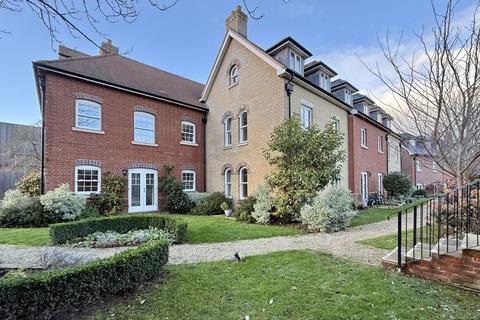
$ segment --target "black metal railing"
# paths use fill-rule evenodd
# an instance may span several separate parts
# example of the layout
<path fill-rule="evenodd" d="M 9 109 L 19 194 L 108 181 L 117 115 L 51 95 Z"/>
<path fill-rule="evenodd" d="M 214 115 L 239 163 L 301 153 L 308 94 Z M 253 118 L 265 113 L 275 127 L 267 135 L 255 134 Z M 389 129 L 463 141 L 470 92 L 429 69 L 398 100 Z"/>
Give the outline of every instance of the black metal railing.
<path fill-rule="evenodd" d="M 465 248 L 480 246 L 480 180 L 425 200 L 397 213 L 398 222 L 397 227 L 397 265 L 399 269 L 407 262 L 431 258 L 433 254 L 445 254 L 460 251 Z"/>

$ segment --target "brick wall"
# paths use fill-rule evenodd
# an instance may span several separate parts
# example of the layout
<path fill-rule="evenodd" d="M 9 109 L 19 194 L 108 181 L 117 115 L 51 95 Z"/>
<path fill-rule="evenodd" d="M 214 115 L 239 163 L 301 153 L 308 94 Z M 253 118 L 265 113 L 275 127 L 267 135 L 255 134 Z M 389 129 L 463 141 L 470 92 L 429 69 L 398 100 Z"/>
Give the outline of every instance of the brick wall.
<path fill-rule="evenodd" d="M 368 193 L 378 192 L 378 174 L 381 173 L 384 177 L 387 173 L 387 150 L 386 138 L 387 132 L 379 127 L 374 125 L 357 115 L 350 114 L 349 117 L 349 148 L 350 158 L 354 160 L 349 162 L 349 173 L 350 189 L 358 198 L 361 193 L 361 172 L 369 172 L 368 183 Z M 362 147 L 360 141 L 360 136 L 361 128 L 367 129 L 367 148 Z M 378 151 L 378 136 L 383 137 L 383 153 Z"/>
<path fill-rule="evenodd" d="M 74 190 L 74 169 L 76 161 L 85 159 L 99 161 L 103 173 L 109 171 L 117 175 L 122 174 L 122 169 L 133 164 L 147 164 L 158 168 L 161 176 L 164 164 L 176 164 L 174 172 L 180 179 L 181 169 L 193 169 L 196 173 L 196 189 L 204 192 L 204 151 L 203 124 L 204 112 L 198 111 L 161 101 L 87 82 L 51 73 L 46 73 L 46 107 L 45 112 L 46 130 L 45 143 L 46 151 L 45 174 L 46 191 L 64 183 L 69 183 Z M 71 130 L 75 125 L 75 101 L 77 96 L 89 97 L 94 100 L 100 100 L 102 107 L 102 128 L 104 134 L 82 132 Z M 139 107 L 155 113 L 155 141 L 158 146 L 144 146 L 132 144 L 133 134 L 134 110 Z M 194 122 L 196 126 L 196 138 L 198 146 L 181 145 L 181 123 L 184 119 Z"/>

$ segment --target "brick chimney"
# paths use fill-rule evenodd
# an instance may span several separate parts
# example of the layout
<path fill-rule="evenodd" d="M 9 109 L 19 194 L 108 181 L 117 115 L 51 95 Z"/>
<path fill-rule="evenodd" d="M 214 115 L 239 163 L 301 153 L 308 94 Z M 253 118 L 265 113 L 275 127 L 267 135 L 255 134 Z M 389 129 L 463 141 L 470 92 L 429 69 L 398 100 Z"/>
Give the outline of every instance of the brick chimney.
<path fill-rule="evenodd" d="M 235 10 L 231 12 L 230 16 L 227 17 L 225 21 L 226 30 L 228 31 L 230 29 L 238 33 L 246 38 L 247 38 L 247 25 L 248 19 L 247 15 L 243 12 L 240 5 L 238 5 L 235 9 Z"/>
<path fill-rule="evenodd" d="M 107 55 L 114 55 L 118 54 L 119 49 L 115 46 L 112 44 L 112 40 L 108 38 L 106 42 L 102 42 L 99 54 L 102 56 Z"/>

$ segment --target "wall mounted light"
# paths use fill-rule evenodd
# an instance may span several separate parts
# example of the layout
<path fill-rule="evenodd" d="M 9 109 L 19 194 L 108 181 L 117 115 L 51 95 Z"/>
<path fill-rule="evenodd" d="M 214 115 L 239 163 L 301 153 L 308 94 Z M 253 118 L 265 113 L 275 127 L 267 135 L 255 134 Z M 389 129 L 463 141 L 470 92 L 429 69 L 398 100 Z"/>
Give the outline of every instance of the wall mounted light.
<path fill-rule="evenodd" d="M 121 170 L 123 171 L 122 172 L 123 176 L 127 176 L 128 172 L 129 171 L 125 168 Z"/>

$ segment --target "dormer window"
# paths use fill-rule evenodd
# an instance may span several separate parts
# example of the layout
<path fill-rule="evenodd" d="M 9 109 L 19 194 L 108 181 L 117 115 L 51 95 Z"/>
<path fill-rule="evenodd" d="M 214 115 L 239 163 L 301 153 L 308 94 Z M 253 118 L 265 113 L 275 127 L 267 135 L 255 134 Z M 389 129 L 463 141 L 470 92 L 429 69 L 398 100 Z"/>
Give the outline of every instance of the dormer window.
<path fill-rule="evenodd" d="M 330 77 L 329 77 L 323 73 L 319 73 L 319 86 L 325 90 L 328 91 L 330 91 L 331 88 Z"/>
<path fill-rule="evenodd" d="M 303 74 L 302 58 L 293 51 L 290 51 L 290 60 L 289 62 L 290 68 L 300 74 Z"/>
<path fill-rule="evenodd" d="M 363 106 L 363 113 L 367 114 L 368 116 L 369 112 L 369 108 L 367 104 L 363 104 L 364 108 Z"/>
<path fill-rule="evenodd" d="M 344 92 L 344 100 L 347 104 L 352 105 L 353 103 L 352 97 L 352 93 L 348 90 L 345 89 Z"/>
<path fill-rule="evenodd" d="M 233 65 L 230 70 L 230 74 L 229 83 L 230 86 L 236 85 L 238 82 L 238 69 L 237 65 Z"/>

